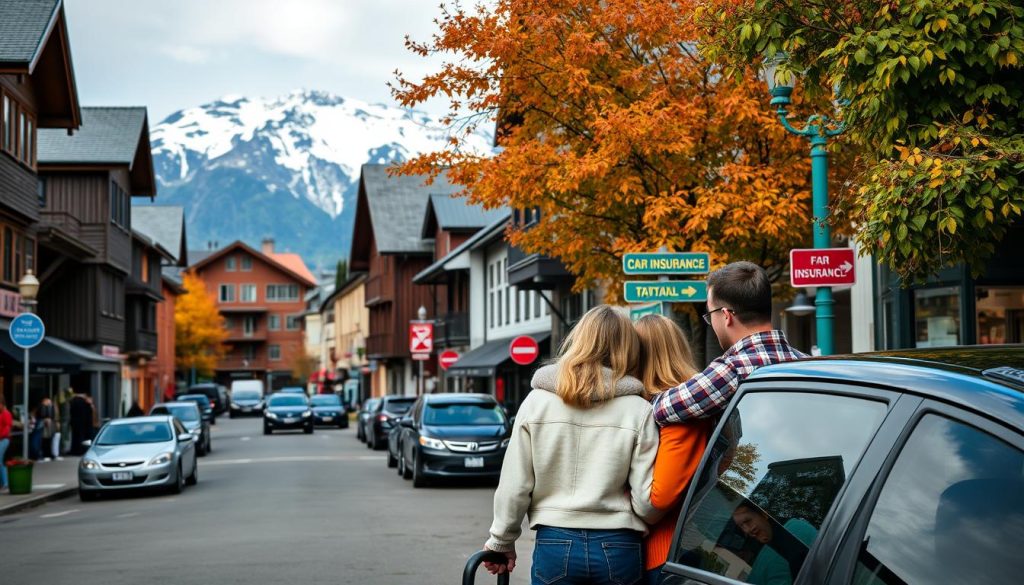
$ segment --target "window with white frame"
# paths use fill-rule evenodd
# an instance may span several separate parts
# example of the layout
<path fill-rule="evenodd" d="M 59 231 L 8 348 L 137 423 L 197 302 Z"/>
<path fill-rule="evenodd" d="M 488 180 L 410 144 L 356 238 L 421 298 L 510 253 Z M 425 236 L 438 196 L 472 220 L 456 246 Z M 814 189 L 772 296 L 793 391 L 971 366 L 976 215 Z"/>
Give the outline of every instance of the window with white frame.
<path fill-rule="evenodd" d="M 219 287 L 219 295 L 218 297 L 220 302 L 234 302 L 236 298 L 235 293 L 235 285 L 231 284 L 221 284 Z"/>
<path fill-rule="evenodd" d="M 280 316 L 276 314 L 270 314 L 268 318 L 268 330 L 272 331 L 276 331 L 280 330 Z"/>
<path fill-rule="evenodd" d="M 241 284 L 240 301 L 244 303 L 255 303 L 257 299 L 257 284 Z"/>
<path fill-rule="evenodd" d="M 271 361 L 279 361 L 281 358 L 281 350 L 280 345 L 272 344 L 268 346 L 268 356 Z"/>

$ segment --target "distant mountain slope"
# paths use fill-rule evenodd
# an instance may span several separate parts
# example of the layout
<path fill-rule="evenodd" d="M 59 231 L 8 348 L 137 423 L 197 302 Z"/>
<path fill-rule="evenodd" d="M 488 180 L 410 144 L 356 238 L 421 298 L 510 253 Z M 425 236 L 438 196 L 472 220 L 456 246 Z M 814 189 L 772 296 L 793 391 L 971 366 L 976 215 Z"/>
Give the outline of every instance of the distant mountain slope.
<path fill-rule="evenodd" d="M 273 237 L 278 249 L 301 253 L 311 267 L 331 267 L 349 251 L 359 169 L 363 163 L 384 163 L 407 160 L 410 156 L 443 148 L 450 133 L 421 112 L 348 99 L 317 91 L 301 91 L 274 100 L 227 97 L 209 104 L 176 112 L 153 128 L 151 136 L 159 193 L 155 203 L 184 205 L 190 246 L 201 249 L 211 240 L 223 245 L 238 239 L 257 246 L 262 238 Z M 492 137 L 480 134 L 474 146 L 482 152 L 491 150 Z"/>

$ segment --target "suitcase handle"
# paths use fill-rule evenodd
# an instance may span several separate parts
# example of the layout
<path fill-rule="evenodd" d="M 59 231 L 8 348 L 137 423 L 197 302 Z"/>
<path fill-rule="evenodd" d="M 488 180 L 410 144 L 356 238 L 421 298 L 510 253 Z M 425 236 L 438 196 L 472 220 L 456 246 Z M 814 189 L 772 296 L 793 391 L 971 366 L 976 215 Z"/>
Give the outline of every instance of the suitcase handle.
<path fill-rule="evenodd" d="M 485 562 L 495 563 L 504 565 L 507 564 L 507 558 L 504 554 L 487 550 L 480 550 L 475 553 L 468 559 L 464 569 L 462 585 L 475 585 L 475 574 L 480 565 Z M 497 581 L 499 585 L 509 585 L 509 573 L 498 574 Z"/>

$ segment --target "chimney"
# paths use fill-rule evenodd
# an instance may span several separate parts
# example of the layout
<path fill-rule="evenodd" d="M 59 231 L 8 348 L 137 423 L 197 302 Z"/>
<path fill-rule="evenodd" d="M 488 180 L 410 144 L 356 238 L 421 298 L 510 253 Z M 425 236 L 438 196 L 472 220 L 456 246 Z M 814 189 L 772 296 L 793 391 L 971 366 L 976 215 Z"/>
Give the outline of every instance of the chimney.
<path fill-rule="evenodd" d="M 274 238 L 263 238 L 261 245 L 261 252 L 265 255 L 270 255 L 274 254 Z"/>

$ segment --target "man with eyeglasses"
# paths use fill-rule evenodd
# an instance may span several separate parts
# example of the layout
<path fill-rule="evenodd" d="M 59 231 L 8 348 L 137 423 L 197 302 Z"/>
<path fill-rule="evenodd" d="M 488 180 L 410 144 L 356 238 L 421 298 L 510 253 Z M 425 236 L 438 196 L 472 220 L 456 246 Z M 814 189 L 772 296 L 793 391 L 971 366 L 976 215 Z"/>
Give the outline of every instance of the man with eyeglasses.
<path fill-rule="evenodd" d="M 655 399 L 655 419 L 659 425 L 677 424 L 691 419 L 712 417 L 721 414 L 736 391 L 740 381 L 761 366 L 804 358 L 806 355 L 790 346 L 783 332 L 772 328 L 771 319 L 771 285 L 765 270 L 751 262 L 741 261 L 729 264 L 708 276 L 707 312 L 702 317 L 713 329 L 725 353 L 682 385 L 665 391 Z"/>

